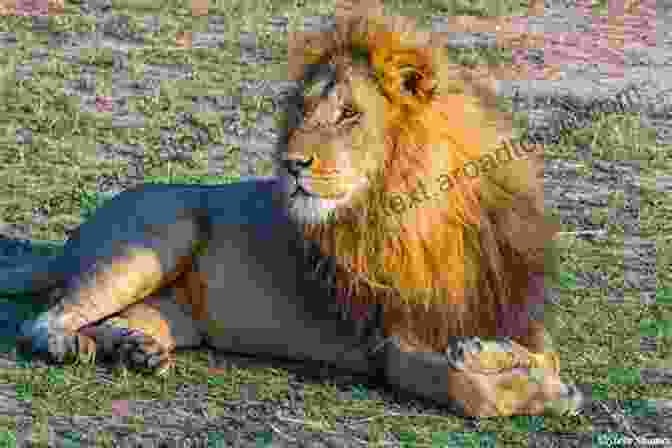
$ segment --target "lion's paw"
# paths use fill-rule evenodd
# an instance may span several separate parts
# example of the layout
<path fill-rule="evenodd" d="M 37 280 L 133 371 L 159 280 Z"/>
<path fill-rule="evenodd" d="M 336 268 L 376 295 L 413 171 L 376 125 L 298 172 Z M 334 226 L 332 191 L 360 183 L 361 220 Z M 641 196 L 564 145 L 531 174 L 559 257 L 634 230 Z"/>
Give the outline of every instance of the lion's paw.
<path fill-rule="evenodd" d="M 33 321 L 23 322 L 21 333 L 17 340 L 19 347 L 22 351 L 40 354 L 45 353 L 54 361 L 59 363 L 70 362 L 78 359 L 88 361 L 94 358 L 112 360 L 134 369 L 151 371 L 158 375 L 166 375 L 174 365 L 174 359 L 169 350 L 165 350 L 155 339 L 136 329 L 129 328 L 125 319 L 113 317 L 99 323 L 87 325 L 75 333 L 67 331 L 58 324 L 58 320 L 46 312 Z"/>
<path fill-rule="evenodd" d="M 586 398 L 576 386 L 565 383 L 559 377 L 560 363 L 556 352 L 533 353 L 507 338 L 501 338 L 488 340 L 473 338 L 455 338 L 446 350 L 446 357 L 464 385 L 464 389 L 456 390 L 457 397 L 465 406 L 465 410 L 469 415 L 490 416 L 557 414 L 566 415 L 577 414 L 585 406 Z"/>
<path fill-rule="evenodd" d="M 80 329 L 79 333 L 93 338 L 97 344 L 97 355 L 105 359 L 110 359 L 122 364 L 129 368 L 148 371 L 160 376 L 167 374 L 174 367 L 174 358 L 169 350 L 164 349 L 155 339 L 138 329 L 129 328 L 126 319 L 114 317 L 97 324 L 89 325 Z"/>

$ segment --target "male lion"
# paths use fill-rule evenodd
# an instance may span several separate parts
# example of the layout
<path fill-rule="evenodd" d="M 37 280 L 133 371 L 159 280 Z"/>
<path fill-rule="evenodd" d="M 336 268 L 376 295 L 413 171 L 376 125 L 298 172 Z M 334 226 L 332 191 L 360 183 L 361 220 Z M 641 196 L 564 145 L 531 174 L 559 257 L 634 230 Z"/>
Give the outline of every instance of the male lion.
<path fill-rule="evenodd" d="M 131 366 L 167 373 L 174 363 L 173 349 L 207 344 L 228 351 L 324 361 L 355 372 L 381 374 L 390 384 L 441 403 L 459 403 L 466 415 L 485 416 L 541 413 L 560 404 L 575 410 L 582 400 L 579 390 L 560 381 L 558 355 L 544 347 L 544 327 L 540 315 L 530 316 L 526 306 L 543 306 L 544 255 L 557 227 L 544 218 L 538 159 L 530 157 L 490 167 L 477 177 L 466 174 L 467 163 L 495 161 L 485 155 L 511 134 L 509 118 L 495 109 L 491 92 L 445 61 L 442 52 L 430 44 L 432 36 L 414 32 L 410 20 L 385 18 L 379 3 L 371 2 L 360 5 L 341 3 L 334 32 L 296 35 L 289 40 L 290 74 L 301 83 L 288 114 L 288 126 L 279 146 L 278 176 L 218 186 L 143 185 L 116 196 L 73 234 L 59 257 L 6 273 L 0 287 L 57 297 L 48 310 L 23 326 L 25 348 L 47 352 L 58 362 L 70 354 L 118 355 Z M 416 200 L 419 180 L 440 184 L 440 194 Z M 335 304 L 353 312 L 364 305 L 370 311 L 363 320 L 341 319 Z M 414 208 L 403 210 L 398 207 L 400 197 L 416 197 Z"/>

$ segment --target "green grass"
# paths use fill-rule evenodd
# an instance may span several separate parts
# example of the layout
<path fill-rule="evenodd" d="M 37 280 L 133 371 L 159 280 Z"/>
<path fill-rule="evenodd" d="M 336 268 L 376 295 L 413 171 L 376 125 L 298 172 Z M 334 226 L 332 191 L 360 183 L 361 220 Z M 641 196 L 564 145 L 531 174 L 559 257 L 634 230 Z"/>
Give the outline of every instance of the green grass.
<path fill-rule="evenodd" d="M 285 38 L 271 33 L 264 24 L 267 17 L 286 15 L 293 30 L 300 17 L 333 13 L 332 2 L 266 2 L 243 0 L 210 1 L 210 14 L 244 18 L 226 29 L 223 49 L 175 50 L 172 40 L 177 30 L 205 30 L 206 18 L 192 18 L 187 3 L 167 2 L 161 6 L 161 31 L 146 35 L 147 46 L 129 52 L 131 75 L 141 77 L 144 63 L 189 64 L 197 75 L 193 81 L 163 81 L 160 96 L 130 98 L 129 109 L 143 114 L 147 120 L 144 129 L 115 129 L 108 115 L 82 112 L 78 100 L 61 93 L 65 80 L 79 80 L 79 71 L 65 63 L 61 51 L 51 49 L 47 64 L 33 65 L 33 79 L 16 81 L 15 66 L 28 58 L 33 47 L 46 47 L 45 34 L 33 32 L 30 17 L 3 17 L 0 21 L 0 32 L 16 32 L 19 44 L 13 50 L 0 52 L 0 179 L 1 220 L 19 224 L 32 223 L 32 214 L 37 209 L 50 219 L 31 227 L 32 238 L 61 241 L 67 229 L 77 225 L 105 200 L 91 193 L 100 175 L 124 174 L 128 167 L 123 163 L 99 162 L 94 156 L 97 143 L 141 144 L 144 148 L 145 180 L 157 182 L 226 182 L 237 179 L 237 148 L 231 148 L 230 169 L 219 178 L 206 178 L 208 160 L 206 147 L 198 147 L 191 163 L 160 162 L 158 129 L 173 126 L 176 112 L 191 111 L 185 102 L 193 94 L 235 95 L 242 79 L 287 79 L 284 63 L 251 68 L 238 63 L 240 52 L 238 37 L 241 31 L 256 32 L 259 46 L 271 47 L 276 55 L 286 52 Z M 566 234 L 563 238 L 563 288 L 557 320 L 552 332 L 562 359 L 565 379 L 595 385 L 598 393 L 608 398 L 624 400 L 672 398 L 670 385 L 643 385 L 631 376 L 643 367 L 670 366 L 672 279 L 669 267 L 672 262 L 672 199 L 654 189 L 656 176 L 672 170 L 672 152 L 645 139 L 635 116 L 605 116 L 592 127 L 575 133 L 560 144 L 547 149 L 548 157 L 580 162 L 575 152 L 576 143 L 590 143 L 594 156 L 604 160 L 636 159 L 642 162 L 641 222 L 643 237 L 656 240 L 656 259 L 660 289 L 656 305 L 640 305 L 639 291 L 626 291 L 624 303 L 607 304 L 605 291 L 576 288 L 574 273 L 595 268 L 606 269 L 615 284 L 623 281 L 623 231 L 607 221 L 608 210 L 623 203 L 619 193 L 611 193 L 609 207 L 596 207 L 591 218 L 606 230 L 607 240 L 593 244 Z M 257 384 L 259 399 L 281 399 L 287 392 L 287 372 L 281 369 L 236 369 L 214 376 L 208 371 L 207 354 L 197 351 L 180 352 L 175 373 L 167 379 L 158 379 L 118 368 L 109 384 L 98 384 L 90 365 L 82 363 L 46 369 L 2 369 L 0 381 L 16 384 L 19 396 L 31 401 L 37 418 L 32 429 L 46 438 L 47 415 L 110 416 L 113 400 L 170 399 L 180 384 L 208 384 L 208 412 L 213 416 L 220 415 L 223 401 L 240 399 L 240 385 Z M 336 417 L 345 415 L 369 418 L 372 447 L 384 431 L 392 431 L 421 445 L 430 443 L 437 432 L 462 432 L 463 420 L 453 417 L 384 415 L 381 403 L 365 398 L 345 402 L 337 397 L 333 384 L 321 383 L 306 385 L 306 425 L 313 430 L 331 431 Z M 483 421 L 482 430 L 495 435 L 499 446 L 522 446 L 527 443 L 527 427 L 540 420 L 519 418 L 496 418 Z M 429 16 L 454 11 L 452 1 L 424 1 L 405 4 L 399 1 L 385 3 L 389 12 L 418 16 L 423 24 Z M 93 19 L 80 16 L 77 3 L 67 3 L 64 16 L 50 18 L 50 30 L 85 31 L 94 29 Z M 97 67 L 96 94 L 109 95 L 112 66 L 108 50 L 89 49 L 89 62 Z M 591 422 L 583 417 L 544 417 L 543 430 L 565 432 L 591 432 Z M 116 13 L 130 16 L 130 28 L 139 27 L 141 16 L 156 13 L 151 2 L 114 2 Z M 253 127 L 260 113 L 272 113 L 263 97 L 243 97 L 241 127 Z M 193 113 L 196 123 L 207 129 L 211 143 L 223 143 L 223 125 L 216 115 Z M 507 58 L 507 51 L 465 51 L 452 53 L 462 64 Z M 639 342 L 643 333 L 659 336 L 657 352 L 640 352 Z M 15 132 L 18 127 L 30 127 L 34 141 L 28 145 L 16 145 Z M 460 2 L 457 12 L 483 15 L 491 9 Z M 525 5 L 508 2 L 504 14 L 523 13 Z M 8 419 L 0 427 L 12 432 L 15 421 Z M 260 166 L 257 175 L 269 174 L 269 166 Z M 132 418 L 139 432 L 142 428 L 142 419 Z M 179 137 L 185 141 L 192 137 L 186 134 Z M 586 174 L 592 167 L 582 166 Z"/>

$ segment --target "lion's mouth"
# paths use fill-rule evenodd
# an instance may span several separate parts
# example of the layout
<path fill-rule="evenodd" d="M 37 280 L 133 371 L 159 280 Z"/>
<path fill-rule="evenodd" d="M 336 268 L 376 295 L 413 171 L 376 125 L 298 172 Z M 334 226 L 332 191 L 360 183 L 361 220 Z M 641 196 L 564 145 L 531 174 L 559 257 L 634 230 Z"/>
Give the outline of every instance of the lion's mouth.
<path fill-rule="evenodd" d="M 310 223 L 317 223 L 324 222 L 328 219 L 329 215 L 350 202 L 357 188 L 335 176 L 331 178 L 302 176 L 298 178 L 294 176 L 284 176 L 284 188 L 290 212 L 299 222 Z"/>
<path fill-rule="evenodd" d="M 293 179 L 293 183 L 295 188 L 291 196 L 302 195 L 318 199 L 338 201 L 349 197 L 355 188 L 351 183 L 345 182 L 340 176 L 322 176 L 306 175 Z"/>
<path fill-rule="evenodd" d="M 296 193 L 305 194 L 309 196 L 323 199 L 338 200 L 346 197 L 351 189 L 346 184 L 339 182 L 336 176 L 328 176 L 321 177 L 307 176 L 303 176 L 296 181 Z"/>
<path fill-rule="evenodd" d="M 339 201 L 344 199 L 348 197 L 348 193 L 337 194 L 335 195 L 330 195 L 322 193 L 316 193 L 308 190 L 300 185 L 297 185 L 293 192 L 290 194 L 290 198 L 306 197 L 315 199 L 316 200 L 324 200 Z"/>

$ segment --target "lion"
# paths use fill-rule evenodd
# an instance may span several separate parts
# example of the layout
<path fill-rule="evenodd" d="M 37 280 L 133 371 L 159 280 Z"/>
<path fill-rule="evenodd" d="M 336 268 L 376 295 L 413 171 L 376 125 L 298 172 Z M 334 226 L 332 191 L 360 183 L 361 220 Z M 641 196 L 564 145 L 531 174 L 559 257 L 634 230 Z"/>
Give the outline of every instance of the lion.
<path fill-rule="evenodd" d="M 544 280 L 554 274 L 547 260 L 558 225 L 544 215 L 539 151 L 514 145 L 500 146 L 496 151 L 526 156 L 497 161 L 488 152 L 512 136 L 510 117 L 496 107 L 496 98 L 488 83 L 449 63 L 429 33 L 418 32 L 410 19 L 385 17 L 378 1 L 339 3 L 335 31 L 293 34 L 289 42 L 289 72 L 298 87 L 287 108 L 286 123 L 278 146 L 276 175 L 217 186 L 141 185 L 118 194 L 72 234 L 59 256 L 4 272 L 0 285 L 4 290 L 31 291 L 49 303 L 48 309 L 23 325 L 20 347 L 60 362 L 79 357 L 118 357 L 128 366 L 166 376 L 175 365 L 175 349 L 208 345 L 224 351 L 322 362 L 384 379 L 389 385 L 439 403 L 456 405 L 466 415 L 488 417 L 579 410 L 584 397 L 576 387 L 560 380 L 558 354 L 551 348 L 542 315 Z M 435 182 L 440 194 L 413 201 L 414 207 L 399 208 L 399 197 L 414 197 L 421 182 Z M 478 161 L 484 172 L 468 176 L 465 165 Z"/>

